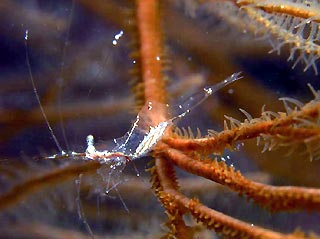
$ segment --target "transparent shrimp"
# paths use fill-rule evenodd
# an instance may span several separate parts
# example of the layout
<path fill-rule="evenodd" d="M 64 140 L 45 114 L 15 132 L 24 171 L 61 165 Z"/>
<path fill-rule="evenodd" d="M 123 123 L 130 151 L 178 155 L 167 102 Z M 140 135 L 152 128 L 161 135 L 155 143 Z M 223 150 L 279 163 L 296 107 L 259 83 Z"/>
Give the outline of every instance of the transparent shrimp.
<path fill-rule="evenodd" d="M 155 126 L 151 126 L 147 127 L 141 123 L 147 121 L 142 119 L 143 115 L 139 114 L 138 115 L 130 130 L 122 137 L 114 140 L 116 146 L 110 151 L 97 151 L 94 146 L 94 140 L 92 135 L 87 136 L 87 144 L 86 157 L 87 159 L 98 160 L 102 163 L 110 163 L 115 166 L 121 165 L 127 162 L 147 155 L 152 150 L 154 145 L 163 137 L 166 129 L 176 121 L 182 118 L 207 99 L 211 95 L 227 85 L 237 80 L 242 78 L 239 72 L 232 75 L 219 83 L 212 86 L 203 88 L 202 91 L 196 93 L 191 96 L 185 101 L 177 106 L 177 115 L 166 121 L 161 122 Z M 150 102 L 140 111 L 145 113 L 145 109 L 150 111 L 154 109 L 152 101 Z"/>
<path fill-rule="evenodd" d="M 148 120 L 145 115 L 146 111 L 151 111 L 157 108 L 157 103 L 149 102 L 141 111 L 137 116 L 129 131 L 122 137 L 114 139 L 115 146 L 113 149 L 101 151 L 97 150 L 94 145 L 94 138 L 91 134 L 87 136 L 87 147 L 85 153 L 78 153 L 74 152 L 68 153 L 62 151 L 61 155 L 57 154 L 46 158 L 54 159 L 69 158 L 78 158 L 86 160 L 96 160 L 103 164 L 110 164 L 110 168 L 114 169 L 119 166 L 123 166 L 128 162 L 147 155 L 152 150 L 154 146 L 163 136 L 166 129 L 177 121 L 185 116 L 202 103 L 210 96 L 222 88 L 235 81 L 242 78 L 241 73 L 239 72 L 233 74 L 224 80 L 212 86 L 203 88 L 201 91 L 191 95 L 188 99 L 174 107 L 176 112 L 176 115 L 165 121 L 161 122 L 155 126 L 145 125 Z"/>

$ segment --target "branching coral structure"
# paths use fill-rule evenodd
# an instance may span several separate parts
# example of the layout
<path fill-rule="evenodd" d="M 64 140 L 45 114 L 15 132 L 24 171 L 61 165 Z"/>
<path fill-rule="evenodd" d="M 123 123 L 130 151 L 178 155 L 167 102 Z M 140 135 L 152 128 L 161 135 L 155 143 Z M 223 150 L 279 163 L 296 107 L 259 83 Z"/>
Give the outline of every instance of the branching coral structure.
<path fill-rule="evenodd" d="M 318 238 L 320 215 L 320 143 L 320 88 L 318 75 L 318 61 L 320 54 L 319 1 L 282 0 L 276 1 L 253 0 L 225 1 L 170 1 L 142 0 L 130 1 L 74 0 L 21 2 L 4 0 L 0 3 L 2 15 L 2 39 L 0 43 L 4 53 L 0 65 L 3 70 L 0 103 L 1 124 L 0 205 L 0 233 L 3 238 L 245 238 Z M 268 54 L 268 41 L 278 55 Z M 287 53 L 293 65 L 280 58 Z"/>

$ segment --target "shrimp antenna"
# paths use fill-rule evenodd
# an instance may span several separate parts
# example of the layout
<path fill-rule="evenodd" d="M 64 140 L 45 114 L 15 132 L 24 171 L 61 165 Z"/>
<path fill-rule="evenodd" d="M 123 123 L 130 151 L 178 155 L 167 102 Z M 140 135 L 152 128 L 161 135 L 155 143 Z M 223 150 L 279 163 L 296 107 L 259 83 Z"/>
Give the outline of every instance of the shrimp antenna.
<path fill-rule="evenodd" d="M 78 216 L 80 221 L 84 224 L 86 231 L 87 229 L 88 235 L 91 238 L 89 239 L 94 239 L 94 235 L 88 222 L 87 221 L 87 220 L 84 213 L 80 195 L 81 187 L 82 174 L 80 174 L 78 178 L 78 179 L 75 180 L 76 189 L 77 193 L 76 201 L 77 205 Z"/>
<path fill-rule="evenodd" d="M 177 107 L 180 107 L 178 108 L 183 110 L 183 112 L 172 118 L 171 117 L 171 121 L 175 120 L 180 119 L 190 112 L 205 101 L 208 97 L 222 88 L 242 78 L 241 73 L 242 72 L 238 72 L 233 74 L 224 80 L 214 85 L 208 87 L 202 88 L 204 89 L 200 92 L 196 93 L 191 96 L 184 102 Z"/>
<path fill-rule="evenodd" d="M 27 65 L 31 82 L 32 83 L 33 91 L 35 95 L 43 117 L 51 134 L 56 145 L 60 153 L 61 151 L 62 155 L 64 152 L 61 147 L 48 120 L 43 107 L 41 103 L 39 95 L 37 90 L 32 72 L 31 67 L 29 56 L 29 52 L 28 45 L 29 36 L 28 35 L 29 33 L 28 28 L 25 32 L 25 43 L 26 61 Z"/>

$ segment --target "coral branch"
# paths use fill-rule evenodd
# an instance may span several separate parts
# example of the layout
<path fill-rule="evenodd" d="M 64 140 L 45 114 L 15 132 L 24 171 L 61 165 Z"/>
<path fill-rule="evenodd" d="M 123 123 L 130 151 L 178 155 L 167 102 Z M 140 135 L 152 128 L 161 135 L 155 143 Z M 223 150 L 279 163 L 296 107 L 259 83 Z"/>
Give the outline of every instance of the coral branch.
<path fill-rule="evenodd" d="M 63 168 L 58 168 L 42 174 L 41 175 L 37 175 L 28 179 L 22 183 L 20 183 L 15 186 L 6 193 L 5 193 L 0 196 L 0 210 L 15 204 L 20 200 L 33 193 L 46 187 L 66 181 L 74 178 L 81 174 L 93 172 L 102 166 L 99 162 L 91 161 L 84 164 L 76 165 L 70 165 Z"/>
<path fill-rule="evenodd" d="M 276 232 L 259 227 L 239 220 L 223 214 L 214 210 L 203 205 L 196 199 L 190 199 L 179 193 L 175 191 L 167 190 L 166 195 L 162 196 L 168 200 L 172 200 L 178 204 L 178 206 L 182 208 L 182 210 L 188 210 L 193 216 L 198 221 L 203 223 L 207 228 L 215 230 L 218 233 L 229 238 L 249 238 L 256 239 L 254 238 L 277 239 L 292 239 L 305 238 L 299 236 L 291 235 L 287 235 Z"/>
<path fill-rule="evenodd" d="M 167 224 L 170 230 L 170 235 L 174 235 L 178 238 L 189 238 L 188 230 L 184 222 L 182 217 L 185 212 L 180 210 L 174 202 L 172 201 L 169 202 L 163 195 L 165 190 L 172 190 L 176 191 L 178 189 L 178 185 L 174 170 L 173 165 L 170 161 L 166 160 L 163 158 L 157 157 L 155 166 L 150 169 L 151 176 L 152 188 L 154 189 L 157 196 L 166 210 L 167 214 L 169 220 Z"/>
<path fill-rule="evenodd" d="M 169 160 L 170 160 L 179 167 L 190 173 L 198 175 L 209 179 L 226 186 L 242 195 L 243 194 L 252 199 L 258 204 L 272 211 L 303 210 L 303 209 L 320 211 L 320 190 L 316 189 L 288 186 L 272 186 L 254 182 L 244 177 L 239 171 L 235 171 L 233 167 L 228 167 L 224 162 L 220 162 L 208 160 L 201 160 L 189 157 L 176 149 L 168 149 L 163 151 L 164 156 Z"/>
<path fill-rule="evenodd" d="M 144 93 L 145 103 L 151 102 L 155 102 L 164 104 L 167 98 L 164 86 L 164 78 L 162 74 L 162 62 L 161 35 L 159 17 L 159 3 L 155 0 L 145 0 L 147 1 L 139 0 L 137 2 L 137 19 L 140 36 L 141 50 L 140 48 L 142 70 L 141 68 L 142 77 L 144 84 Z M 181 212 L 175 207 L 172 208 L 161 200 L 160 192 L 168 188 L 173 189 L 178 189 L 174 170 L 172 164 L 161 157 L 156 157 L 155 169 L 151 169 L 151 173 L 153 176 L 153 187 L 163 205 L 166 209 L 169 219 L 168 225 L 171 231 L 171 233 L 179 238 L 188 238 L 187 229 L 182 218 L 183 212 Z M 146 112 L 151 120 L 151 124 L 157 124 L 165 120 L 167 116 L 166 107 L 157 108 L 157 110 Z"/>
<path fill-rule="evenodd" d="M 225 148 L 231 147 L 236 142 L 256 138 L 262 135 L 266 135 L 278 138 L 282 138 L 287 144 L 304 143 L 314 137 L 319 137 L 320 133 L 320 128 L 316 124 L 312 125 L 312 121 L 316 121 L 319 117 L 320 107 L 320 102 L 311 102 L 303 107 L 302 107 L 300 111 L 295 110 L 288 114 L 283 113 L 275 114 L 276 118 L 272 119 L 270 114 L 263 112 L 261 117 L 256 119 L 247 120 L 243 123 L 237 123 L 239 126 L 231 126 L 231 129 L 227 129 L 219 133 L 217 133 L 212 137 L 196 139 L 188 139 L 164 138 L 163 141 L 172 147 L 184 151 L 196 151 L 201 154 L 206 155 L 214 153 L 221 154 Z M 301 121 L 305 121 L 308 123 L 300 125 Z"/>
<path fill-rule="evenodd" d="M 245 0 L 240 0 L 236 2 L 238 3 L 236 4 L 242 7 L 247 5 L 256 7 L 262 9 L 267 12 L 280 13 L 306 19 L 310 19 L 315 18 L 318 22 L 320 21 L 319 8 L 318 3 L 314 2 L 306 3 L 302 1 L 303 2 L 283 1 L 277 1 Z"/>
<path fill-rule="evenodd" d="M 137 14 L 138 26 L 140 37 L 141 48 L 140 50 L 142 66 L 142 71 L 145 90 L 145 96 L 146 102 L 151 101 L 165 103 L 166 97 L 162 72 L 162 37 L 160 28 L 159 9 L 159 5 L 158 1 L 152 0 L 153 1 L 147 0 L 145 1 L 141 0 L 137 0 Z"/>
<path fill-rule="evenodd" d="M 25 238 L 27 234 L 29 238 L 34 238 L 61 239 L 66 238 L 73 239 L 77 238 L 78 239 L 87 239 L 88 235 L 82 232 L 81 232 L 74 230 L 56 227 L 49 225 L 38 223 L 29 223 L 27 222 L 23 224 L 15 224 L 5 228 L 1 231 L 1 236 L 4 238 L 12 238 L 12 232 L 14 232 L 14 237 L 17 238 Z M 94 238 L 99 239 L 106 238 L 104 237 L 95 235 Z"/>

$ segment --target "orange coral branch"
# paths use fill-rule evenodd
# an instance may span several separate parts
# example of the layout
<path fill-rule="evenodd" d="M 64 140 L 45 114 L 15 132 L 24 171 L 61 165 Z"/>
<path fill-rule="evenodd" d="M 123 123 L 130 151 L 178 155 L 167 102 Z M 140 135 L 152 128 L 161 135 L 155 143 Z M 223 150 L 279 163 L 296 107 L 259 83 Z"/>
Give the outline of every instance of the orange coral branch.
<path fill-rule="evenodd" d="M 299 209 L 316 210 L 320 212 L 320 189 L 311 189 L 299 187 L 285 186 L 272 186 L 260 183 L 254 182 L 244 177 L 239 171 L 235 171 L 233 167 L 228 167 L 224 162 L 220 162 L 208 160 L 198 160 L 190 157 L 177 150 L 168 148 L 169 149 L 164 150 L 163 155 L 169 160 L 170 160 L 179 167 L 190 173 L 198 175 L 214 181 L 223 185 L 227 186 L 241 195 L 244 194 L 249 198 L 253 199 L 256 203 L 273 211 L 281 211 Z"/>
<path fill-rule="evenodd" d="M 62 168 L 58 168 L 45 173 L 41 175 L 37 175 L 15 186 L 9 191 L 5 193 L 0 196 L 0 210 L 15 204 L 20 200 L 24 198 L 34 192 L 39 190 L 41 188 L 63 182 L 67 180 L 73 179 L 81 174 L 92 172 L 97 169 L 101 167 L 100 163 L 95 161 L 91 161 L 84 164 L 76 165 L 70 165 L 66 167 Z"/>
<path fill-rule="evenodd" d="M 140 50 L 141 58 L 141 71 L 144 84 L 144 95 L 146 105 L 150 102 L 155 103 L 160 103 L 164 104 L 166 99 L 166 94 L 164 86 L 164 78 L 162 72 L 162 50 L 160 25 L 159 16 L 159 4 L 157 0 L 137 0 L 137 17 L 140 40 L 141 46 Z M 180 238 L 188 238 L 188 232 L 182 217 L 183 213 L 170 205 L 164 203 L 159 196 L 160 192 L 168 188 L 176 190 L 178 187 L 176 180 L 174 169 L 172 164 L 161 157 L 156 157 L 155 170 L 151 170 L 151 174 L 153 175 L 153 187 L 164 207 L 166 208 L 169 219 L 168 225 L 171 230 L 171 233 Z M 165 121 L 167 116 L 166 107 L 156 107 L 156 109 L 151 111 L 145 112 L 144 116 L 148 115 L 152 124 L 156 125 L 161 122 Z"/>
<path fill-rule="evenodd" d="M 177 192 L 178 188 L 178 185 L 173 166 L 171 162 L 163 158 L 157 157 L 155 167 L 150 169 L 151 177 L 152 187 L 155 191 L 159 199 L 166 210 L 167 214 L 169 220 L 167 224 L 170 229 L 170 233 L 174 235 L 178 238 L 190 238 L 188 230 L 184 222 L 182 217 L 185 212 L 179 209 L 176 204 L 172 201 L 168 201 L 164 196 L 163 198 L 164 191 L 168 190 L 172 190 Z"/>
<path fill-rule="evenodd" d="M 301 119 L 311 120 L 315 120 L 319 118 L 320 106 L 320 102 L 315 103 L 310 103 L 306 105 L 299 111 L 294 111 L 288 115 L 283 114 L 272 120 L 266 120 L 262 117 L 258 119 L 251 120 L 229 130 L 225 130 L 212 137 L 197 139 L 186 139 L 168 138 L 164 138 L 163 141 L 172 147 L 184 151 L 196 151 L 203 154 L 222 153 L 224 149 L 230 146 L 237 141 L 245 140 L 255 138 L 263 134 L 290 139 L 291 143 L 298 142 L 302 142 L 315 136 L 320 136 L 320 128 L 304 128 L 294 127 L 294 124 L 299 124 Z"/>
<path fill-rule="evenodd" d="M 88 235 L 82 232 L 70 229 L 56 227 L 52 225 L 41 224 L 41 222 L 37 223 L 29 222 L 24 223 L 14 224 L 2 229 L 1 234 L 2 238 L 12 238 L 13 231 L 16 238 L 21 238 L 26 237 L 26 235 L 30 238 L 42 238 L 61 239 L 66 238 L 73 239 L 77 238 L 78 239 L 87 239 Z M 104 237 L 95 235 L 94 238 L 99 239 L 106 238 Z"/>
<path fill-rule="evenodd" d="M 137 14 L 138 26 L 140 37 L 141 48 L 140 49 L 142 68 L 142 76 L 145 86 L 145 96 L 146 102 L 151 101 L 165 103 L 166 97 L 166 93 L 164 88 L 164 84 L 162 72 L 162 63 L 161 59 L 162 55 L 162 39 L 159 16 L 159 5 L 158 1 L 152 0 L 137 0 Z"/>
<path fill-rule="evenodd" d="M 319 22 L 320 19 L 319 10 L 317 6 L 313 7 L 311 2 L 310 7 L 305 4 L 297 2 L 285 1 L 273 1 L 271 2 L 263 0 L 264 1 L 258 0 L 241 0 L 236 3 L 239 7 L 245 6 L 247 5 L 256 7 L 262 9 L 267 12 L 280 13 L 297 17 L 308 19 L 316 17 L 315 21 Z"/>
<path fill-rule="evenodd" d="M 167 190 L 167 198 L 175 201 L 184 210 L 188 210 L 198 221 L 203 223 L 206 227 L 210 229 L 214 229 L 216 232 L 228 237 L 229 238 L 249 238 L 282 239 L 292 239 L 305 238 L 299 236 L 291 235 L 287 235 L 276 232 L 259 227 L 252 224 L 249 224 L 216 211 L 201 204 L 198 200 L 194 199 L 190 199 L 181 194 L 174 191 Z"/>

